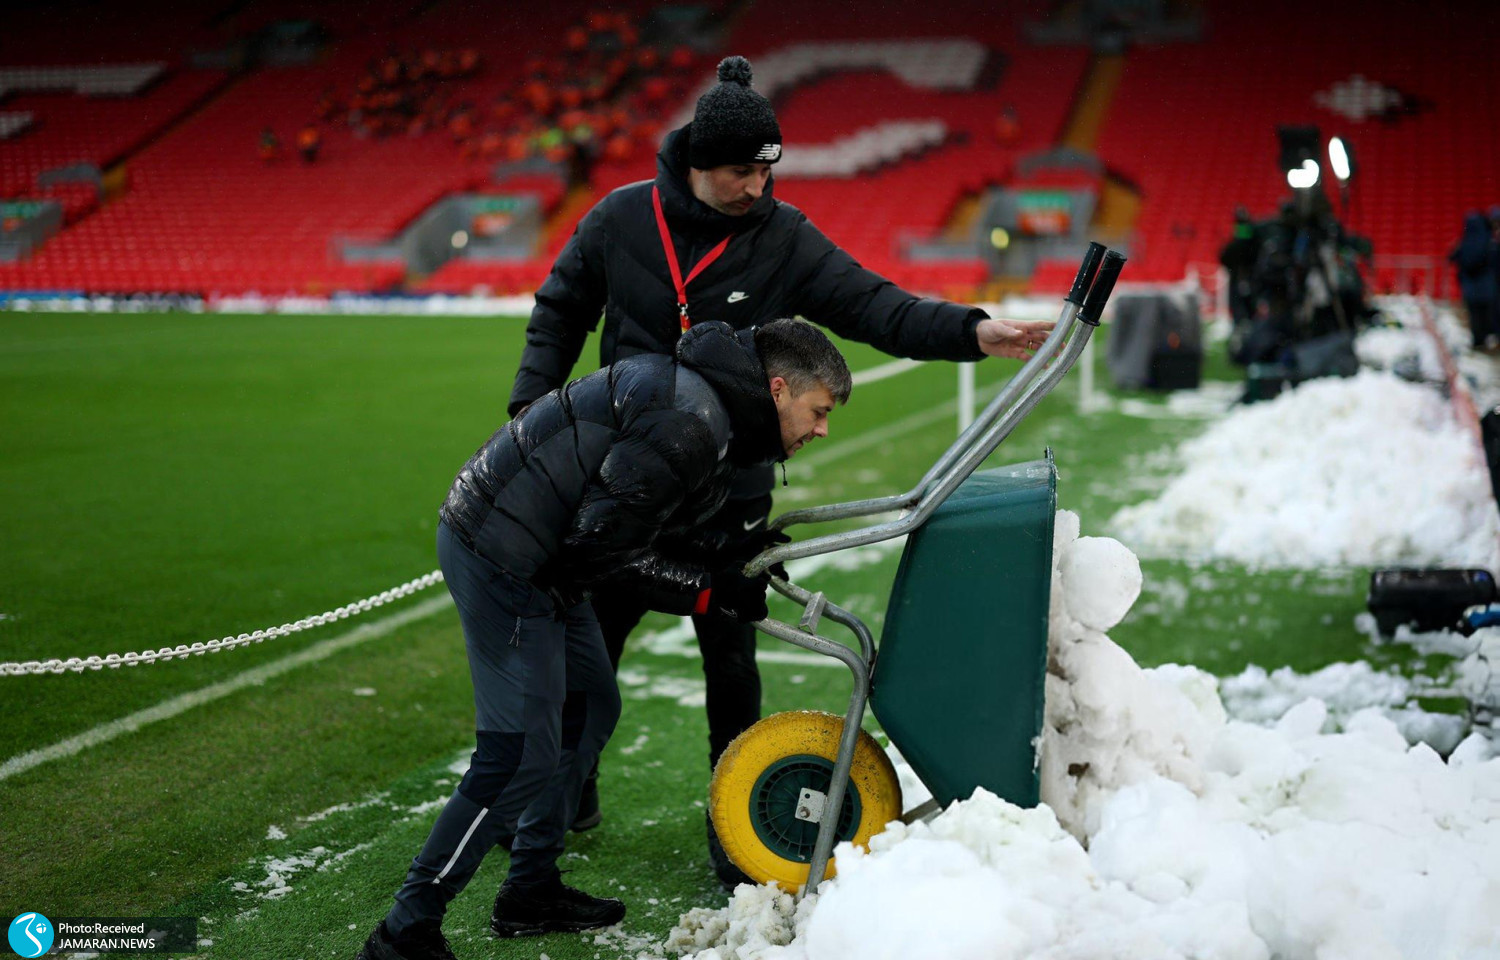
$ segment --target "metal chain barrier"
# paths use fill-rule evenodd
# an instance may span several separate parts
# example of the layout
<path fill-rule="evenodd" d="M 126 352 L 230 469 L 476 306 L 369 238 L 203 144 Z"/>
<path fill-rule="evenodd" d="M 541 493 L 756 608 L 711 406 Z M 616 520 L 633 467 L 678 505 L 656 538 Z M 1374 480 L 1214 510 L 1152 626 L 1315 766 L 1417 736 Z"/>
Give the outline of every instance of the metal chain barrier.
<path fill-rule="evenodd" d="M 0 676 L 18 676 L 119 668 L 219 652 L 301 632 L 361 614 L 429 588 L 443 581 L 442 571 L 434 571 L 399 586 L 324 613 L 274 627 L 208 641 L 131 653 L 32 661 L 0 663 Z"/>

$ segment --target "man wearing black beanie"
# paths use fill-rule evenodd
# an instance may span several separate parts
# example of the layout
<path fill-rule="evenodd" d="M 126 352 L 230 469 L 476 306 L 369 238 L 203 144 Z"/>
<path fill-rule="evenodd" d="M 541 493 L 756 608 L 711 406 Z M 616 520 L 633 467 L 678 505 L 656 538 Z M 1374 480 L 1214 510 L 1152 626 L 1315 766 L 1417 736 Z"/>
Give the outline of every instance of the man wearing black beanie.
<path fill-rule="evenodd" d="M 774 112 L 769 102 L 750 87 L 751 66 L 744 57 L 729 57 L 720 64 L 718 74 L 720 81 L 699 98 L 688 144 L 688 159 L 691 170 L 707 171 L 727 165 L 746 164 L 773 164 L 780 159 L 782 138 Z"/>
<path fill-rule="evenodd" d="M 969 361 L 991 356 L 1027 359 L 1046 338 L 1052 323 L 992 319 L 975 307 L 915 296 L 865 268 L 821 233 L 797 208 L 774 198 L 771 168 L 782 156 L 782 137 L 771 103 L 751 88 L 752 70 L 746 58 L 734 56 L 719 63 L 717 84 L 699 98 L 693 121 L 664 137 L 655 178 L 614 190 L 584 217 L 538 292 L 509 406 L 511 416 L 567 380 L 602 312 L 601 366 L 638 353 L 671 354 L 680 335 L 696 322 L 722 321 L 739 330 L 796 314 L 899 357 Z M 753 627 L 710 613 L 693 617 L 704 664 L 711 766 L 734 738 L 759 719 L 761 696 Z M 772 504 L 773 470 L 764 466 L 741 471 L 724 506 L 682 550 L 712 549 L 737 556 L 770 542 L 765 526 Z M 605 586 L 594 590 L 593 605 L 616 668 L 626 639 L 647 610 L 636 595 Z M 589 780 L 573 829 L 588 829 L 600 821 L 596 782 Z M 744 878 L 723 854 L 709 825 L 709 847 L 716 871 L 727 886 Z"/>

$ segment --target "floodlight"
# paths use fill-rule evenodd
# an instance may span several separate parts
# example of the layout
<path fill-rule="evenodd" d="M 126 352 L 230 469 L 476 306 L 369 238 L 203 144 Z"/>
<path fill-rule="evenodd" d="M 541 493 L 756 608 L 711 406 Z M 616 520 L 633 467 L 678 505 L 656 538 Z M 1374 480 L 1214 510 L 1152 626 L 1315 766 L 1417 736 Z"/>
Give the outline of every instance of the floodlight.
<path fill-rule="evenodd" d="M 1328 152 L 1331 169 L 1334 175 L 1341 184 L 1346 183 L 1352 178 L 1353 166 L 1352 150 L 1341 137 L 1332 137 L 1328 144 Z"/>
<path fill-rule="evenodd" d="M 1316 161 L 1308 159 L 1303 161 L 1300 167 L 1287 171 L 1287 183 L 1294 189 L 1306 189 L 1314 187 L 1318 182 L 1320 173 L 1319 166 Z"/>

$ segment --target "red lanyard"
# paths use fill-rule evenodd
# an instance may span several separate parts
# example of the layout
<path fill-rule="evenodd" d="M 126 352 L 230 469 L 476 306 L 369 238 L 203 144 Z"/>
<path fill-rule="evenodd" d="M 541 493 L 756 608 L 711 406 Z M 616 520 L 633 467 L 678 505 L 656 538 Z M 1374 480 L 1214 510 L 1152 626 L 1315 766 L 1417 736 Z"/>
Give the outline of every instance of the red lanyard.
<path fill-rule="evenodd" d="M 675 287 L 680 316 L 681 330 L 685 332 L 690 328 L 690 321 L 688 316 L 687 285 L 724 252 L 731 237 L 727 236 L 712 249 L 694 266 L 685 279 L 683 278 L 672 240 L 665 219 L 657 187 L 653 184 L 652 195 L 656 220 L 673 283 Z"/>

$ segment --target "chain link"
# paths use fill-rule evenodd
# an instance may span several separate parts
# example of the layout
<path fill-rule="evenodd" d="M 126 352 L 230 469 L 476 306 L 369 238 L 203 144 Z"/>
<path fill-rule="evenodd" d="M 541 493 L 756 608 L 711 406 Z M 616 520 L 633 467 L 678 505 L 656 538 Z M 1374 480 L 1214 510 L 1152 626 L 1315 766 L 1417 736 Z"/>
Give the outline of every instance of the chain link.
<path fill-rule="evenodd" d="M 301 632 L 364 613 L 431 587 L 444 581 L 440 570 L 425 575 L 380 593 L 323 613 L 278 626 L 214 640 L 132 653 L 32 661 L 0 663 L 0 676 L 18 676 L 119 668 L 219 652 Z"/>

